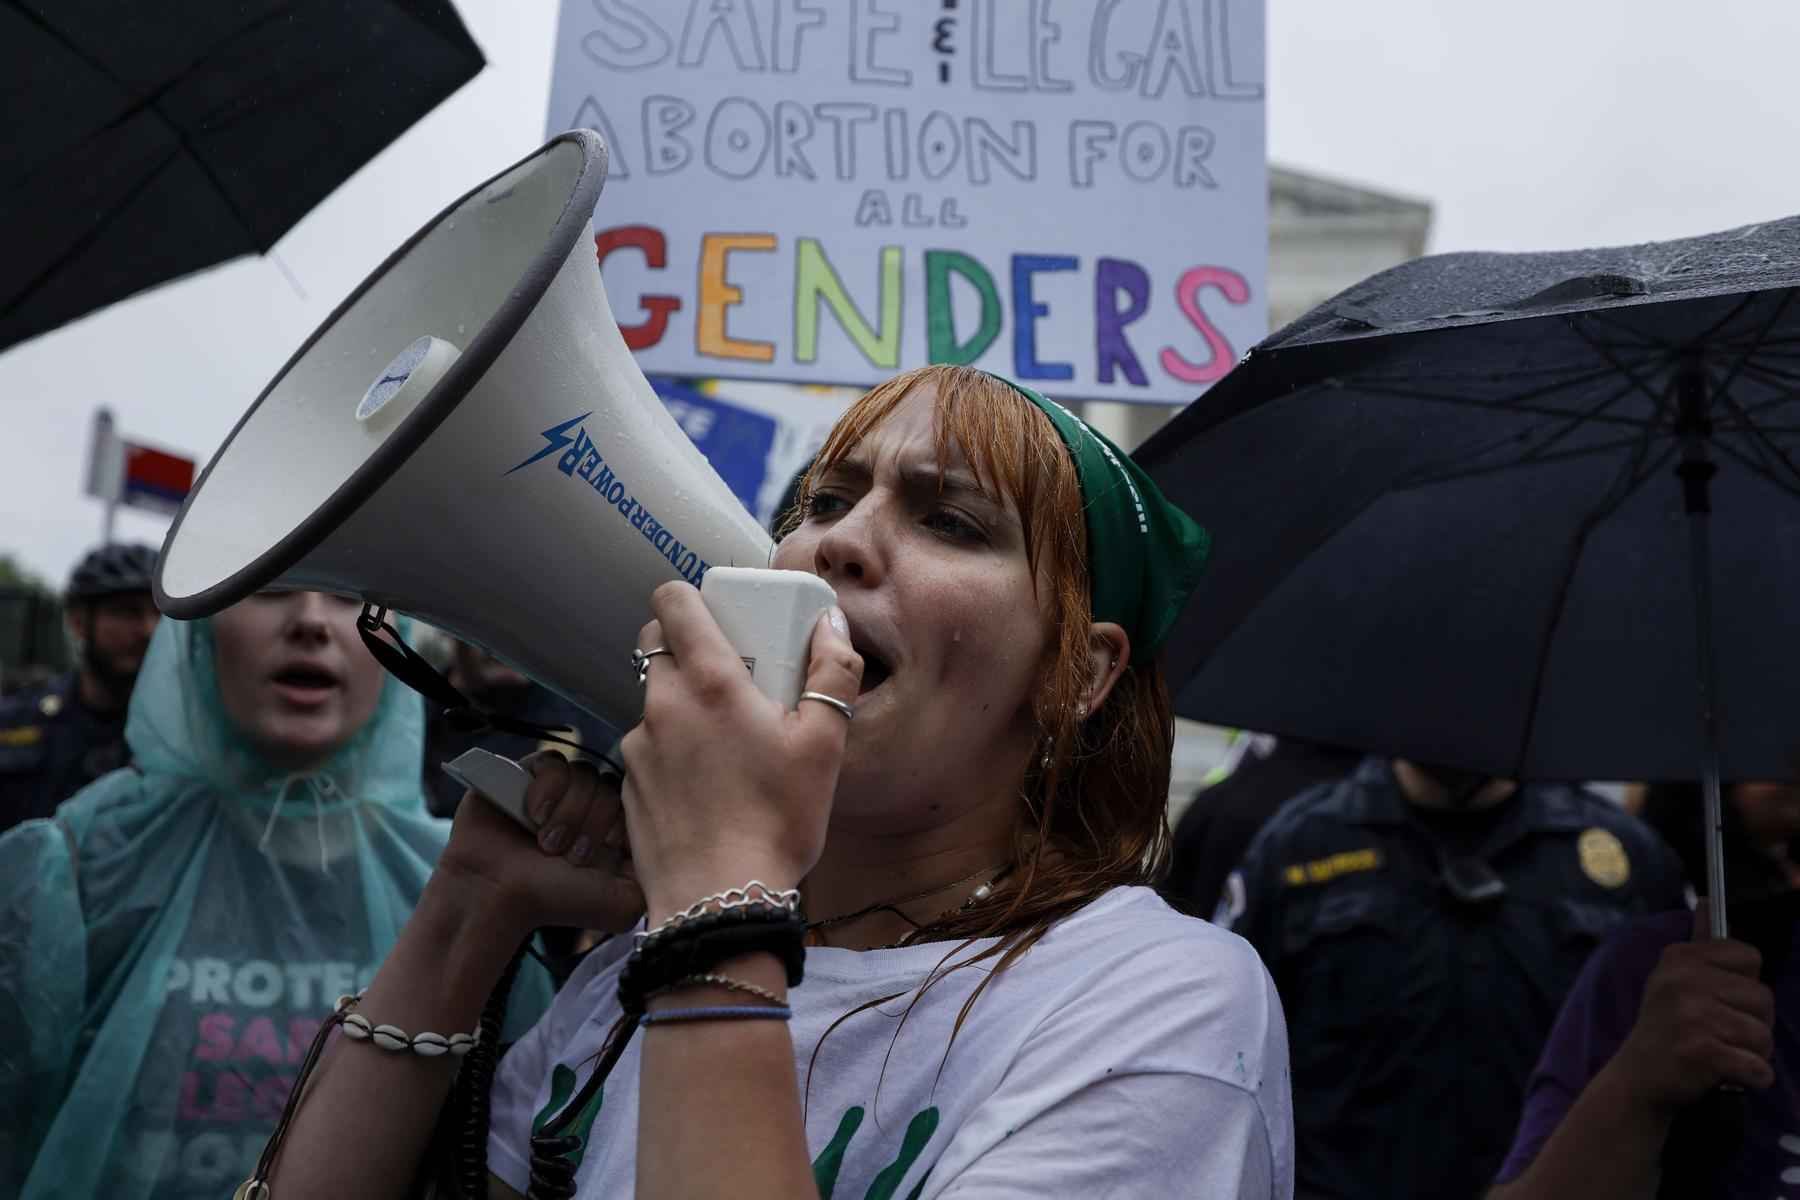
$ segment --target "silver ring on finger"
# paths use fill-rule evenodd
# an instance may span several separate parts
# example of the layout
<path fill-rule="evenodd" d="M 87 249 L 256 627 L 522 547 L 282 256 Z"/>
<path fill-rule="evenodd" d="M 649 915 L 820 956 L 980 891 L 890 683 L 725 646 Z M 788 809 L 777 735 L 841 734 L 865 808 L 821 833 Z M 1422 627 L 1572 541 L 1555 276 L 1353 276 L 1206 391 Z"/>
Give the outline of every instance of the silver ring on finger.
<path fill-rule="evenodd" d="M 848 721 L 853 720 L 855 714 L 852 705 L 828 694 L 812 691 L 806 691 L 801 693 L 799 700 L 804 701 L 811 700 L 827 705 L 837 711 Z"/>
<path fill-rule="evenodd" d="M 650 659 L 660 655 L 666 655 L 673 656 L 672 651 L 664 647 L 656 647 L 648 650 L 634 649 L 632 653 L 632 664 L 636 674 L 637 682 L 641 685 L 646 685 Z"/>

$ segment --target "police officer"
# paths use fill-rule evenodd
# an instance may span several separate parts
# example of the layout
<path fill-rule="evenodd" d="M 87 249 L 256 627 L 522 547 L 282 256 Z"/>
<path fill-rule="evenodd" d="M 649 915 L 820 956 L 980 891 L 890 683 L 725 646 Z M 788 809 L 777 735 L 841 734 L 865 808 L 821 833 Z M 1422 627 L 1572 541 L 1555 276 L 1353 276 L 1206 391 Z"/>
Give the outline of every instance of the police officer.
<path fill-rule="evenodd" d="M 157 553 L 147 545 L 116 543 L 100 547 L 86 556 L 72 572 L 63 601 L 67 629 L 79 648 L 79 665 L 68 674 L 0 700 L 0 833 L 29 818 L 50 816 L 58 804 L 101 775 L 127 764 L 124 730 L 128 700 L 159 616 L 149 591 Z"/>
<path fill-rule="evenodd" d="M 1651 830 L 1599 795 L 1569 786 L 1524 785 L 1401 760 L 1369 758 L 1341 782 L 1316 786 L 1294 798 L 1262 829 L 1226 886 L 1215 917 L 1254 943 L 1277 982 L 1289 1026 L 1299 1199 L 1459 1200 L 1481 1196 L 1503 1158 L 1519 1114 L 1524 1086 L 1564 997 L 1597 940 L 1630 916 L 1680 906 L 1684 899 L 1678 862 Z"/>
<path fill-rule="evenodd" d="M 1211 914 L 1232 871 L 1237 868 L 1258 831 L 1289 799 L 1317 783 L 1337 781 L 1356 766 L 1362 756 L 1354 751 L 1294 739 L 1239 733 L 1247 743 L 1225 776 L 1207 785 L 1193 798 L 1174 827 L 1168 871 L 1160 888 L 1167 902 L 1182 911 L 1202 918 Z"/>

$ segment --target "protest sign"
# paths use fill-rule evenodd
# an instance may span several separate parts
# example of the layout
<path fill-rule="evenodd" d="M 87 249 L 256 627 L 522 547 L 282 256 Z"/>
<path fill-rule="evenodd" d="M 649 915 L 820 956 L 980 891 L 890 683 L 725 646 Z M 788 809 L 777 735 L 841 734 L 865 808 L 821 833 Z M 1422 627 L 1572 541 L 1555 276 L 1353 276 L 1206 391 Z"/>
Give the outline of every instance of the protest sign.
<path fill-rule="evenodd" d="M 1218 379 L 1265 330 L 1266 216 L 1262 0 L 563 0 L 547 125 L 596 128 L 610 147 L 609 179 L 594 216 L 597 253 L 615 314 L 647 372 L 863 385 L 926 361 L 971 362 L 1066 397 L 1181 404 Z"/>

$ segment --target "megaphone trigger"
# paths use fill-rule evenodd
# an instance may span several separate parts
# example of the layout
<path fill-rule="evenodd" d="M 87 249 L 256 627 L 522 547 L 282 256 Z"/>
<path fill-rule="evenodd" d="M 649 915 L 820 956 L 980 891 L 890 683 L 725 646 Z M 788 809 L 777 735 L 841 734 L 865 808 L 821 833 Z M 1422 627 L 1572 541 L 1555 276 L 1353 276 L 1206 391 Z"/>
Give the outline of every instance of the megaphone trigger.
<path fill-rule="evenodd" d="M 526 795 L 533 776 L 523 765 L 511 759 L 480 748 L 472 748 L 439 767 L 464 787 L 484 797 L 528 832 L 535 835 L 538 827 L 527 812 Z M 612 749 L 589 759 L 604 781 L 622 782 L 625 772 L 617 757 L 618 751 L 616 741 Z"/>
<path fill-rule="evenodd" d="M 525 798 L 532 776 L 526 769 L 513 760 L 478 747 L 466 751 L 453 760 L 440 764 L 441 768 L 460 784 L 486 798 L 528 832 L 535 835 L 537 828 L 526 810 Z"/>

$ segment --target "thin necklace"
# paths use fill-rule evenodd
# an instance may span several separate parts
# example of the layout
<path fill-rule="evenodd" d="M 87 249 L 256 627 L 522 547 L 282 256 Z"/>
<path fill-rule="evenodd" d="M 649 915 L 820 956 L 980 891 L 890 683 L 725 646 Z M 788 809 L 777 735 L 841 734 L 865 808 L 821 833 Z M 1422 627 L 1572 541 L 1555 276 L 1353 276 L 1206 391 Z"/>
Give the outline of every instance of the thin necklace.
<path fill-rule="evenodd" d="M 879 948 L 884 949 L 904 948 L 911 945 L 938 924 L 964 912 L 991 895 L 995 885 L 1012 871 L 1012 863 L 1000 868 L 987 882 L 978 887 L 959 905 L 945 910 L 924 924 L 913 922 L 902 914 L 900 915 L 915 927 L 900 938 Z"/>
<path fill-rule="evenodd" d="M 900 942 L 906 941 L 931 924 L 962 911 L 990 895 L 994 885 L 1010 872 L 1012 864 L 1008 863 L 997 869 L 980 868 L 964 876 L 941 885 L 897 897 L 879 901 L 852 912 L 808 922 L 807 929 L 809 933 L 845 924 L 879 912 L 890 912 L 914 927 Z M 948 891 L 989 872 L 994 871 L 988 881 L 978 888 L 960 905 L 944 912 L 925 924 L 915 921 L 898 907 L 922 899 Z"/>

